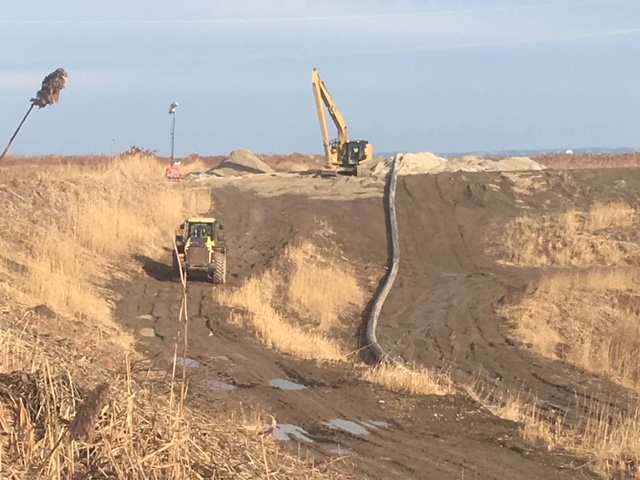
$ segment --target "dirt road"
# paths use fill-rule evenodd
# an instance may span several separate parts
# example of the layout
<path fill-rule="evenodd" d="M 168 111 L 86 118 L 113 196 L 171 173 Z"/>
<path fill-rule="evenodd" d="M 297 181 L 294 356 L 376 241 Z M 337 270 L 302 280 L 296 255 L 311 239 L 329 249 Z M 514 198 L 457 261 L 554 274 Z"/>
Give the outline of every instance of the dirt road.
<path fill-rule="evenodd" d="M 189 286 L 190 321 L 189 332 L 189 367 L 192 397 L 217 412 L 262 410 L 277 417 L 283 446 L 311 455 L 321 462 L 343 457 L 357 478 L 454 479 L 591 478 L 574 457 L 529 446 L 518 437 L 517 424 L 496 418 L 464 395 L 440 397 L 399 395 L 354 379 L 348 368 L 315 364 L 270 351 L 255 340 L 253 334 L 227 324 L 229 312 L 211 301 L 211 284 L 192 282 Z M 561 365 L 535 358 L 510 340 L 500 319 L 493 314 L 492 304 L 525 287 L 528 273 L 501 268 L 484 253 L 481 239 L 485 223 L 494 216 L 511 214 L 519 206 L 507 181 L 498 173 L 409 177 L 401 179 L 397 198 L 402 258 L 399 277 L 380 318 L 379 340 L 397 356 L 429 366 L 451 368 L 454 376 L 481 375 L 487 383 L 530 389 L 550 403 L 566 404 L 573 391 L 568 379 L 590 381 L 590 377 Z M 330 188 L 353 191 L 337 200 L 321 195 L 324 179 L 304 179 L 314 195 L 286 194 L 286 186 L 275 187 L 266 179 L 253 179 L 250 188 L 229 181 L 213 189 L 216 214 L 223 221 L 231 249 L 229 257 L 230 288 L 271 265 L 291 242 L 313 237 L 322 224 L 330 225 L 344 254 L 371 274 L 382 276 L 388 257 L 381 185 L 362 185 L 362 196 L 354 182 L 341 189 L 340 180 Z M 155 338 L 140 337 L 140 349 L 151 354 L 164 369 L 173 355 L 181 288 L 170 282 L 170 262 L 168 254 L 163 263 L 141 257 L 146 273 L 127 287 L 116 311 L 120 319 L 137 333 L 146 326 L 155 328 Z M 349 339 L 355 346 L 361 318 L 355 318 Z"/>

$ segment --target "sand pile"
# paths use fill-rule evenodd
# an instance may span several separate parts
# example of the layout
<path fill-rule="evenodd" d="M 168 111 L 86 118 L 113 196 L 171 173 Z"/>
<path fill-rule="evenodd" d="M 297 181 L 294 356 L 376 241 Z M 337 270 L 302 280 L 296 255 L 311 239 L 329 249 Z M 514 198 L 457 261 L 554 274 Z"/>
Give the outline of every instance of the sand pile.
<path fill-rule="evenodd" d="M 398 162 L 398 173 L 401 175 L 434 174 L 445 172 L 454 172 L 515 171 L 540 170 L 546 168 L 527 157 L 510 157 L 497 161 L 475 156 L 467 156 L 450 159 L 440 157 L 428 152 L 416 153 L 399 154 L 395 157 Z M 370 175 L 379 178 L 386 176 L 394 160 L 392 157 L 373 161 L 368 167 Z"/>
<path fill-rule="evenodd" d="M 196 179 L 205 179 L 213 177 L 233 177 L 257 174 L 268 174 L 275 173 L 275 170 L 261 160 L 249 150 L 245 149 L 231 151 L 230 155 L 217 166 L 205 172 L 196 172 L 186 175 L 185 178 Z"/>
<path fill-rule="evenodd" d="M 206 172 L 212 175 L 225 177 L 228 176 L 240 176 L 248 174 L 253 174 L 276 173 L 273 169 L 261 160 L 250 151 L 246 149 L 232 151 L 228 158 L 223 161 L 216 167 Z"/>

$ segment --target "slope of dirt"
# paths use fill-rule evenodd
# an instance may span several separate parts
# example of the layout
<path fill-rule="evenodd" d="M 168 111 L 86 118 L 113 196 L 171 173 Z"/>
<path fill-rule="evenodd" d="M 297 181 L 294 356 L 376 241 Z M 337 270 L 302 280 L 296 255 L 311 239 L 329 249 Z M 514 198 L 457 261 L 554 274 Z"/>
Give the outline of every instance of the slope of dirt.
<path fill-rule="evenodd" d="M 213 410 L 262 410 L 274 415 L 283 429 L 293 432 L 283 444 L 325 462 L 343 456 L 359 478 L 515 479 L 588 477 L 587 469 L 574 470 L 577 459 L 526 445 L 518 436 L 518 424 L 499 419 L 465 396 L 429 397 L 396 394 L 354 379 L 345 366 L 318 365 L 273 352 L 259 344 L 251 333 L 227 324 L 228 312 L 212 302 L 211 285 L 192 281 L 189 285 L 190 316 L 189 343 L 191 394 L 207 400 Z M 401 179 L 398 197 L 402 262 L 399 278 L 380 320 L 380 340 L 394 355 L 432 367 L 451 367 L 453 375 L 475 375 L 482 366 L 488 381 L 537 389 L 547 402 L 564 404 L 573 391 L 567 376 L 579 374 L 563 365 L 540 361 L 507 339 L 500 319 L 493 314 L 492 304 L 525 285 L 527 273 L 503 270 L 483 253 L 481 231 L 490 216 L 513 215 L 520 206 L 513 192 L 513 182 L 499 173 L 416 177 Z M 386 229 L 381 188 L 347 179 L 331 180 L 307 178 L 291 182 L 298 195 L 290 195 L 282 178 L 267 178 L 263 181 L 223 182 L 213 189 L 217 216 L 223 220 L 231 249 L 229 257 L 230 288 L 267 268 L 290 243 L 314 236 L 323 223 L 332 226 L 333 239 L 366 276 L 381 278 L 387 259 Z M 141 258 L 147 274 L 128 286 L 116 313 L 138 336 L 141 348 L 157 359 L 157 368 L 166 370 L 173 354 L 181 296 L 179 286 L 170 282 L 169 255 L 163 263 Z M 307 387 L 290 391 L 270 386 L 273 379 L 285 379 Z M 352 335 L 347 339 L 355 348 L 361 318 L 354 318 Z M 331 420 L 359 422 L 345 430 L 330 427 Z M 150 339 L 139 334 L 142 328 L 154 328 L 155 336 Z M 325 193 L 324 189 L 344 192 L 340 197 Z M 534 200 L 542 203 L 562 200 L 554 197 Z"/>
<path fill-rule="evenodd" d="M 501 266 L 486 252 L 500 250 L 498 227 L 510 218 L 564 210 L 574 207 L 585 207 L 597 201 L 625 200 L 634 205 L 640 197 L 640 172 L 614 169 L 573 171 L 508 174 L 500 173 L 449 174 L 400 178 L 397 197 L 401 261 L 396 285 L 389 296 L 381 314 L 378 339 L 394 355 L 408 362 L 451 371 L 453 377 L 463 383 L 473 381 L 482 386 L 490 399 L 516 393 L 522 398 L 542 404 L 545 411 L 558 413 L 566 426 L 582 425 L 596 408 L 613 408 L 633 414 L 636 407 L 635 395 L 609 380 L 558 360 L 545 359 L 533 353 L 528 345 L 514 341 L 509 324 L 495 313 L 496 307 L 506 302 L 515 304 L 544 270 Z"/>

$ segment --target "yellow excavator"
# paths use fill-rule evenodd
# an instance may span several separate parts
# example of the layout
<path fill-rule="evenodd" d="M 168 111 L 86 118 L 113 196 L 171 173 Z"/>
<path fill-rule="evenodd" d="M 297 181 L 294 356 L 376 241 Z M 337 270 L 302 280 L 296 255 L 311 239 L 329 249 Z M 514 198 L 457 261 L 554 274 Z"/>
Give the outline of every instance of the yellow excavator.
<path fill-rule="evenodd" d="M 360 164 L 373 159 L 373 147 L 367 140 L 351 141 L 348 138 L 347 125 L 320 76 L 316 68 L 312 74 L 312 84 L 320 125 L 323 141 L 325 156 L 325 164 L 321 175 L 334 176 L 339 173 L 356 175 Z M 330 141 L 325 114 L 325 106 L 337 129 L 338 137 Z"/>

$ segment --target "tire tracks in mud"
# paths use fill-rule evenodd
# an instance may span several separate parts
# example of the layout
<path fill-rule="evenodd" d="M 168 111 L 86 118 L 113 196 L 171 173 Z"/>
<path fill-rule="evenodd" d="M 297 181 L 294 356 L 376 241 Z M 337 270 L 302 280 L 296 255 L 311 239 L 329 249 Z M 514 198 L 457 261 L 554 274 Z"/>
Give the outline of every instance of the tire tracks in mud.
<path fill-rule="evenodd" d="M 229 411 L 263 411 L 275 416 L 280 425 L 301 428 L 309 442 L 292 434 L 283 446 L 324 463 L 342 455 L 359 478 L 380 479 L 417 479 L 430 478 L 458 480 L 466 473 L 480 479 L 573 478 L 564 468 L 572 459 L 553 457 L 543 451 L 530 448 L 517 438 L 517 425 L 496 418 L 472 401 L 460 396 L 433 397 L 400 395 L 356 379 L 350 368 L 304 361 L 266 349 L 250 333 L 227 323 L 229 312 L 213 301 L 211 284 L 195 281 L 188 283 L 189 312 L 189 356 L 199 366 L 188 369 L 192 405 L 219 415 L 229 415 Z M 312 237 L 318 227 L 315 217 L 327 222 L 338 232 L 347 231 L 339 240 L 346 254 L 381 268 L 386 263 L 385 222 L 381 199 L 372 198 L 348 201 L 313 200 L 300 196 L 261 197 L 252 192 L 229 186 L 215 191 L 216 216 L 222 220 L 229 245 L 229 282 L 222 288 L 234 288 L 250 276 L 265 271 L 290 243 Z M 490 355 L 487 336 L 494 334 L 487 325 L 474 330 L 472 321 L 462 329 L 447 320 L 470 308 L 466 302 L 463 309 L 448 306 L 463 289 L 472 297 L 486 298 L 484 272 L 473 272 L 470 277 L 462 276 L 460 262 L 441 254 L 447 242 L 442 242 L 439 250 L 423 252 L 423 244 L 434 231 L 430 228 L 416 232 L 400 232 L 401 249 L 408 260 L 401 264 L 399 277 L 389 299 L 395 297 L 394 303 L 384 305 L 381 330 L 388 339 L 399 330 L 424 333 L 413 337 L 415 356 L 431 363 L 432 357 L 420 357 L 417 351 L 439 350 L 439 361 L 463 356 L 462 367 Z M 170 281 L 170 256 L 160 263 L 143 258 L 143 266 L 149 274 L 135 279 L 124 291 L 116 313 L 123 323 L 136 333 L 140 349 L 167 371 L 173 354 L 182 287 Z M 399 199 L 400 230 L 409 210 L 424 200 L 437 202 L 430 192 L 405 184 L 416 200 Z M 290 391 L 270 386 L 273 379 L 285 379 L 305 385 L 305 389 Z M 327 422 L 338 419 L 353 422 L 368 433 L 359 433 L 330 426 Z M 457 276 L 447 278 L 435 293 L 428 283 L 438 285 L 438 274 L 452 269 Z M 439 227 L 458 234 L 458 226 L 441 217 Z M 158 335 L 152 338 L 140 337 L 139 330 L 150 325 Z M 399 353 L 407 354 L 406 335 L 399 344 Z M 473 337 L 474 349 L 460 337 Z M 432 313 L 441 310 L 439 326 Z M 435 268 L 414 259 L 428 260 Z M 354 340 L 359 320 L 353 324 Z M 425 346 L 416 343 L 423 337 Z M 410 323 L 418 318 L 418 327 Z"/>
<path fill-rule="evenodd" d="M 401 250 L 403 251 L 396 289 L 391 292 L 381 314 L 379 337 L 382 345 L 395 345 L 394 353 L 408 363 L 417 363 L 431 369 L 450 371 L 455 380 L 467 383 L 477 382 L 498 395 L 508 391 L 571 414 L 565 420 L 571 423 L 571 415 L 582 415 L 575 403 L 587 405 L 594 396 L 609 404 L 607 389 L 617 390 L 615 386 L 605 385 L 599 393 L 580 391 L 577 385 L 594 385 L 594 376 L 562 362 L 548 360 L 534 355 L 511 340 L 505 321 L 495 313 L 495 306 L 511 293 L 522 290 L 531 278 L 521 272 L 497 264 L 484 253 L 482 235 L 489 217 L 489 210 L 499 202 L 497 190 L 475 182 L 500 183 L 499 174 L 468 175 L 403 176 L 397 199 Z M 572 388 L 565 379 L 571 379 Z"/>

